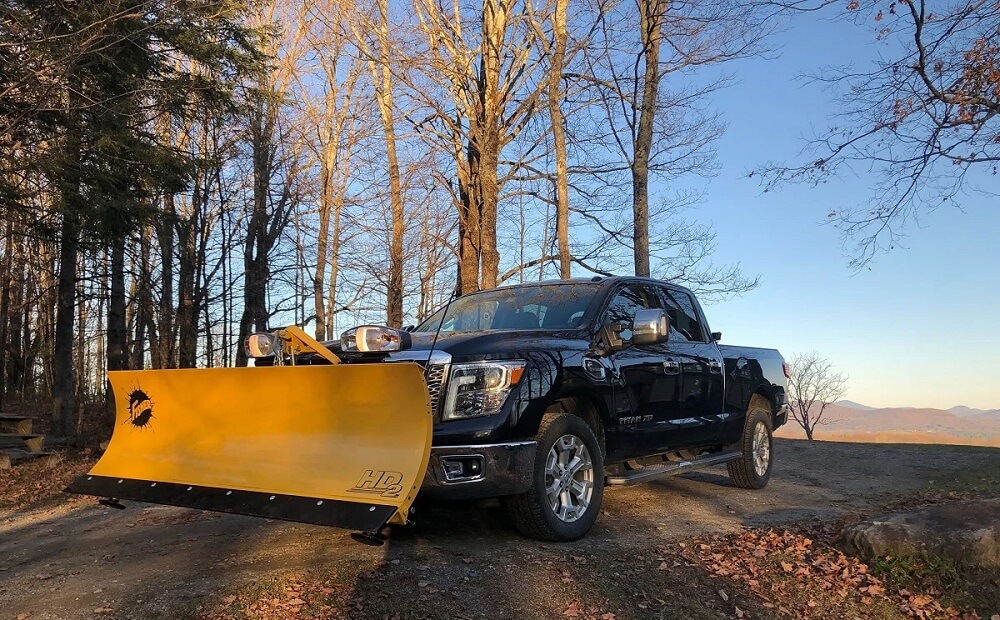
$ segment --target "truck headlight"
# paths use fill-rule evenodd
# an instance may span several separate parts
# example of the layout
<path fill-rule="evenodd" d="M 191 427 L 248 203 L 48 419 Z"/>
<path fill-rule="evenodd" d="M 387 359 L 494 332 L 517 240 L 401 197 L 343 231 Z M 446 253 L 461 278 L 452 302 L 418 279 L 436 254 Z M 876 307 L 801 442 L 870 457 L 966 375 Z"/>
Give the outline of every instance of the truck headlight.
<path fill-rule="evenodd" d="M 377 326 L 360 326 L 344 331 L 341 336 L 341 348 L 345 351 L 372 352 L 382 352 L 399 351 L 411 347 L 411 341 L 409 333 L 387 327 Z"/>
<path fill-rule="evenodd" d="M 477 363 L 453 365 L 447 385 L 447 391 L 442 416 L 442 420 L 452 420 L 491 415 L 499 412 L 512 388 L 518 383 L 524 371 L 524 362 L 482 362 Z"/>
<path fill-rule="evenodd" d="M 249 335 L 245 343 L 245 348 L 248 358 L 254 358 L 269 357 L 279 354 L 282 350 L 282 345 L 277 335 L 273 333 L 255 333 Z"/>

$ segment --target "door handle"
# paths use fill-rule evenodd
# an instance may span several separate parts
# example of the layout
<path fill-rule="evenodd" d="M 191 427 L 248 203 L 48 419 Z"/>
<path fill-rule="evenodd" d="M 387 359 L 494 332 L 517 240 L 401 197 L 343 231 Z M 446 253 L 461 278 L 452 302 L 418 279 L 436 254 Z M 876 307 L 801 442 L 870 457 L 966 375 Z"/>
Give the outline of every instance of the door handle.
<path fill-rule="evenodd" d="M 665 374 L 678 374 L 680 371 L 680 365 L 678 361 L 671 359 L 667 359 L 662 364 Z"/>
<path fill-rule="evenodd" d="M 712 359 L 709 363 L 710 372 L 715 373 L 721 373 L 722 367 L 720 362 L 716 359 Z"/>

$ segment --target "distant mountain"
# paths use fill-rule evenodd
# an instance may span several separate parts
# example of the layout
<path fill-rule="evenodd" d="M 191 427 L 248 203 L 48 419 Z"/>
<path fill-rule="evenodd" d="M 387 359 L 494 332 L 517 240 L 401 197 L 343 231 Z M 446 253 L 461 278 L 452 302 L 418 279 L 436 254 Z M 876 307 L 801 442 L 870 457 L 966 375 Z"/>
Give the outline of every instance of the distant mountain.
<path fill-rule="evenodd" d="M 947 410 L 957 416 L 963 417 L 966 416 L 984 415 L 991 416 L 1000 415 L 1000 409 L 983 410 L 979 409 L 971 408 L 964 406 L 956 406 Z"/>
<path fill-rule="evenodd" d="M 848 400 L 839 400 L 833 404 L 850 409 L 865 411 L 871 411 L 876 408 L 868 406 Z"/>
<path fill-rule="evenodd" d="M 816 434 L 818 439 L 881 442 L 953 443 L 1000 446 L 1000 410 L 979 410 L 966 407 L 956 407 L 951 410 L 900 407 L 892 408 L 874 408 L 849 401 L 838 401 L 827 406 Z M 791 420 L 789 424 L 780 429 L 777 434 L 786 437 L 800 437 L 804 435 L 800 427 Z"/>

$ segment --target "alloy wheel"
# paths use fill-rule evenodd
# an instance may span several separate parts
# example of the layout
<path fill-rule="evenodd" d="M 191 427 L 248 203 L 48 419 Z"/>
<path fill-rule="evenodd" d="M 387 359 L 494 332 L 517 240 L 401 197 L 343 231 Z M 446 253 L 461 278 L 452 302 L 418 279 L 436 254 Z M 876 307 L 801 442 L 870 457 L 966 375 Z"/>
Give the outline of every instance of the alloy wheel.
<path fill-rule="evenodd" d="M 771 451 L 770 443 L 766 426 L 762 423 L 758 422 L 754 431 L 752 452 L 754 468 L 757 475 L 762 477 L 766 474 L 769 467 Z"/>
<path fill-rule="evenodd" d="M 546 494 L 549 506 L 557 518 L 568 523 L 578 520 L 587 510 L 590 504 L 594 488 L 594 475 L 593 462 L 590 452 L 581 439 L 571 433 L 558 438 L 550 449 L 546 459 L 545 476 Z"/>

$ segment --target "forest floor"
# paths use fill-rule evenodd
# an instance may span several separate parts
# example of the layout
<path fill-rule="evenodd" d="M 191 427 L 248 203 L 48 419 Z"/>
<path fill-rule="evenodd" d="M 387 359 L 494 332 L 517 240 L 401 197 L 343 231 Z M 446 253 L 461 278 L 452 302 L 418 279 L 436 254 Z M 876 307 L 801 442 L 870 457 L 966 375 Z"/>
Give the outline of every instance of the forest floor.
<path fill-rule="evenodd" d="M 335 529 L 134 503 L 125 511 L 104 509 L 92 499 L 59 493 L 66 481 L 87 468 L 92 456 L 67 457 L 57 473 L 24 466 L 0 474 L 0 618 L 35 619 L 58 618 L 189 618 L 212 620 L 235 618 L 573 618 L 610 620 L 636 618 L 983 618 L 1000 620 L 1000 573 L 969 572 L 946 562 L 892 558 L 867 565 L 842 555 L 835 544 L 843 523 L 901 507 L 972 497 L 1000 497 L 1000 449 L 971 447 L 815 442 L 776 440 L 776 466 L 769 487 L 758 492 L 733 488 L 721 467 L 635 486 L 607 490 L 602 517 L 587 538 L 572 544 L 547 544 L 522 538 L 510 529 L 497 505 L 484 504 L 425 505 L 417 527 L 397 530 L 383 548 L 354 543 L 347 532 Z"/>

